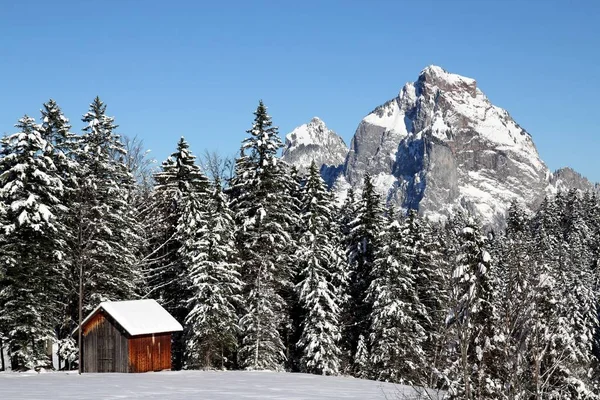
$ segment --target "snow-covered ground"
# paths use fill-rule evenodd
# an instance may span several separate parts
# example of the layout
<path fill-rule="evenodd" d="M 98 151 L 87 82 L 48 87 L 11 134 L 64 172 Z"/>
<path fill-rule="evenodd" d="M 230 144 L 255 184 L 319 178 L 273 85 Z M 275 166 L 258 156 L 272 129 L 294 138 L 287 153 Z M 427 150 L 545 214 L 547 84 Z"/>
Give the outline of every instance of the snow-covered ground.
<path fill-rule="evenodd" d="M 419 399 L 414 390 L 392 384 L 344 377 L 331 377 L 292 373 L 229 371 L 225 372 L 180 371 L 137 374 L 85 374 L 78 376 L 76 372 L 34 373 L 0 373 L 0 400 L 91 399 L 126 399 L 163 400 L 231 400 L 240 399 L 295 400 L 305 399 L 316 400 L 386 400 Z"/>

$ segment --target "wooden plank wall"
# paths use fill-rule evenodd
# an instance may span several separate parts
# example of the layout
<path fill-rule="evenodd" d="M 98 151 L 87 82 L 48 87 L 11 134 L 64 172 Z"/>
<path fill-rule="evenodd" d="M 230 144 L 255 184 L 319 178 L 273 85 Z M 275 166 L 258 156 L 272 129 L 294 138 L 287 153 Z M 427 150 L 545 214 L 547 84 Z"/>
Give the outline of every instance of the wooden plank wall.
<path fill-rule="evenodd" d="M 90 320 L 83 329 L 83 372 L 128 372 L 128 341 L 126 336 L 117 327 L 115 323 L 100 312 Z"/>
<path fill-rule="evenodd" d="M 171 333 L 163 333 L 161 334 L 147 335 L 134 337 L 129 339 L 129 372 L 139 372 L 158 371 L 167 369 L 171 369 Z"/>

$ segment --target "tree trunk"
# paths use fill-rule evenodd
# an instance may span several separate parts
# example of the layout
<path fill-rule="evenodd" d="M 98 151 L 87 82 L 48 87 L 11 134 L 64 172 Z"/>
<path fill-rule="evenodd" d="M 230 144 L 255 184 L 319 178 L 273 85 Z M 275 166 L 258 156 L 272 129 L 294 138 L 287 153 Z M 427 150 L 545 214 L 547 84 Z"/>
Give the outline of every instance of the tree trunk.
<path fill-rule="evenodd" d="M 1 338 L 0 339 L 0 371 L 5 371 L 6 369 L 5 361 L 4 356 L 4 351 L 3 342 Z"/>
<path fill-rule="evenodd" d="M 82 373 L 82 333 L 83 311 L 83 264 L 80 259 L 80 267 L 79 298 L 79 318 L 78 341 L 78 350 L 79 348 L 78 355 L 79 358 L 78 363 L 78 374 L 81 375 Z"/>
<path fill-rule="evenodd" d="M 257 322 L 256 337 L 255 352 L 254 365 L 254 369 L 257 369 L 259 357 L 259 349 L 261 334 L 261 315 L 258 315 Z M 261 270 L 262 264 L 261 264 L 258 271 L 257 278 L 257 293 L 262 297 L 261 288 Z"/>
<path fill-rule="evenodd" d="M 14 356 L 15 357 L 11 356 L 16 353 L 14 348 L 12 344 L 9 348 L 10 360 L 11 370 L 14 371 L 20 371 L 21 369 L 20 361 L 20 357 Z"/>
<path fill-rule="evenodd" d="M 470 400 L 471 400 L 471 395 L 470 376 L 467 356 L 466 347 L 462 352 L 463 373 L 463 377 L 465 388 L 465 399 Z"/>

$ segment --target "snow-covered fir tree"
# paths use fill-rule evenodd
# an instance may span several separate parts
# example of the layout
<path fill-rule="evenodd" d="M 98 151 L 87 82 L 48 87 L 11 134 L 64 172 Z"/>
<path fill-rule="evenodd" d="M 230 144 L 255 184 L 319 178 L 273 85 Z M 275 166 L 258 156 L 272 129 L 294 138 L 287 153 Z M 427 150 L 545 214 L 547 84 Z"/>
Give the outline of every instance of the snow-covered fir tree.
<path fill-rule="evenodd" d="M 88 311 L 103 301 L 131 299 L 136 297 L 136 292 L 140 279 L 137 265 L 139 258 L 139 239 L 140 225 L 134 217 L 134 210 L 129 197 L 134 181 L 123 160 L 124 149 L 114 123 L 114 118 L 106 115 L 106 106 L 97 96 L 82 120 L 87 124 L 83 129 L 80 148 L 75 160 L 79 163 L 78 176 L 79 186 L 72 204 L 72 211 L 77 225 L 74 233 L 77 240 L 73 258 L 77 271 L 83 269 L 84 291 L 84 309 Z"/>
<path fill-rule="evenodd" d="M 371 282 L 373 265 L 379 243 L 379 234 L 383 226 L 383 210 L 380 195 L 376 192 L 371 176 L 366 174 L 361 199 L 356 206 L 355 211 L 356 217 L 350 224 L 350 228 L 346 242 L 349 265 L 349 277 L 347 311 L 345 313 L 348 317 L 345 332 L 353 357 L 356 357 L 359 336 L 368 337 L 369 333 L 369 325 L 371 310 L 370 302 L 365 297 Z"/>
<path fill-rule="evenodd" d="M 350 282 L 350 267 L 348 263 L 349 258 L 347 252 L 351 247 L 353 238 L 350 234 L 352 229 L 352 225 L 356 218 L 356 210 L 358 206 L 353 188 L 349 188 L 343 203 L 336 210 L 336 220 L 338 221 L 339 237 L 339 241 L 342 248 L 347 255 L 345 256 L 347 267 L 345 279 L 345 284 L 341 291 L 343 298 L 340 318 L 342 329 L 342 337 L 340 345 L 342 351 L 341 366 L 344 374 L 350 374 L 353 369 L 353 343 L 352 336 L 348 334 L 352 327 L 354 322 L 354 311 L 350 305 L 350 292 L 348 286 Z"/>
<path fill-rule="evenodd" d="M 32 117 L 24 116 L 16 126 L 20 131 L 2 139 L 2 150 L 0 160 L 0 218 L 0 255 L 3 260 L 0 275 L 0 329 L 7 342 L 13 370 L 31 369 L 35 367 L 49 367 L 51 361 L 45 351 L 46 341 L 55 338 L 55 330 L 61 314 L 66 271 L 62 261 L 65 257 L 67 229 L 58 216 L 66 210 L 61 202 L 64 193 L 63 182 L 50 154 L 54 152 L 53 146 L 43 138 L 40 127 Z"/>
<path fill-rule="evenodd" d="M 382 231 L 379 239 L 380 245 L 376 253 L 371 273 L 372 279 L 368 292 L 367 299 L 372 305 L 370 333 L 370 360 L 371 376 L 378 380 L 414 384 L 420 381 L 420 377 L 426 367 L 423 346 L 427 336 L 419 317 L 427 314 L 418 296 L 413 265 L 415 257 L 409 235 L 409 224 L 407 219 L 401 226 L 390 207 L 387 218 L 387 225 Z"/>
<path fill-rule="evenodd" d="M 306 183 L 307 177 L 300 174 L 297 168 L 293 165 L 289 166 L 284 164 L 285 174 L 287 175 L 284 181 L 286 190 L 289 195 L 290 202 L 289 206 L 290 218 L 290 225 L 289 230 L 290 236 L 290 240 L 287 246 L 289 250 L 289 262 L 292 267 L 290 271 L 291 280 L 291 284 L 285 288 L 282 293 L 286 306 L 286 310 L 287 320 L 281 333 L 285 349 L 286 361 L 285 366 L 286 370 L 293 371 L 300 371 L 302 367 L 301 365 L 302 349 L 297 345 L 300 339 L 302 332 L 301 326 L 302 320 L 302 307 L 299 302 L 299 297 L 296 287 L 302 279 L 301 274 L 300 262 L 302 255 L 297 251 L 300 247 L 300 240 L 303 232 L 302 215 L 302 203 L 304 194 L 302 189 Z"/>
<path fill-rule="evenodd" d="M 189 267 L 195 263 L 191 260 L 196 258 L 198 241 L 206 227 L 209 210 L 209 184 L 208 179 L 195 162 L 196 158 L 190 150 L 189 145 L 184 138 L 180 138 L 175 152 L 162 163 L 161 170 L 155 174 L 155 187 L 150 199 L 145 225 L 152 232 L 148 240 L 148 253 L 145 258 L 145 275 L 149 295 L 157 299 L 183 326 L 190 310 L 192 293 Z M 185 333 L 173 335 L 173 369 L 181 369 L 184 363 L 185 343 L 184 335 L 188 335 L 188 329 Z"/>
<path fill-rule="evenodd" d="M 560 342 L 563 335 L 565 325 L 560 319 L 560 304 L 563 300 L 561 295 L 558 277 L 560 273 L 559 265 L 561 241 L 560 213 L 556 203 L 553 199 L 545 198 L 531 221 L 533 244 L 533 254 L 537 268 L 529 289 L 532 294 L 531 308 L 527 316 L 529 324 L 528 344 L 527 351 L 530 359 L 531 379 L 529 388 L 535 399 L 550 398 L 559 398 L 564 387 L 555 374 L 568 356 L 568 352 L 558 351 L 556 347 Z"/>
<path fill-rule="evenodd" d="M 243 296 L 244 309 L 240 321 L 242 332 L 242 342 L 238 356 L 241 367 L 248 369 L 281 370 L 285 359 L 285 348 L 282 335 L 289 320 L 285 296 L 290 293 L 292 274 L 290 243 L 292 238 L 290 233 L 295 225 L 294 214 L 290 207 L 292 203 L 286 180 L 289 175 L 285 173 L 285 165 L 276 155 L 282 145 L 277 128 L 273 126 L 265 106 L 261 100 L 257 108 L 253 125 L 248 132 L 250 136 L 243 143 L 243 150 L 236 162 L 235 174 L 231 186 L 231 207 L 235 214 L 236 228 L 236 241 L 241 264 L 242 279 L 245 285 Z"/>
<path fill-rule="evenodd" d="M 495 241 L 498 264 L 494 271 L 498 294 L 495 300 L 495 305 L 499 318 L 495 333 L 495 337 L 498 351 L 501 356 L 499 362 L 494 367 L 496 375 L 502 383 L 503 393 L 507 398 L 517 399 L 525 397 L 529 389 L 530 365 L 526 349 L 529 334 L 534 315 L 532 305 L 536 302 L 531 289 L 536 286 L 535 266 L 532 255 L 533 249 L 528 217 L 518 202 L 512 202 L 509 208 L 507 216 L 507 226 L 505 234 Z"/>
<path fill-rule="evenodd" d="M 460 251 L 455 261 L 455 266 L 452 276 L 452 290 L 449 314 L 446 322 L 452 327 L 455 356 L 454 362 L 456 385 L 450 389 L 455 398 L 468 399 L 493 398 L 496 388 L 496 383 L 489 379 L 490 375 L 488 368 L 491 364 L 490 356 L 493 350 L 492 333 L 496 316 L 493 303 L 494 295 L 493 277 L 491 271 L 491 257 L 486 247 L 486 241 L 480 232 L 479 226 L 472 218 L 468 218 L 466 225 L 462 230 Z"/>
<path fill-rule="evenodd" d="M 426 333 L 426 340 L 421 344 L 427 361 L 422 373 L 426 379 L 421 385 L 437 386 L 437 382 L 440 378 L 443 362 L 442 354 L 444 350 L 446 339 L 445 321 L 448 302 L 448 280 L 449 272 L 445 265 L 438 238 L 427 220 L 419 216 L 417 210 L 409 210 L 404 223 L 404 234 L 405 250 L 410 257 L 411 272 L 414 278 L 414 285 L 418 300 L 415 309 L 415 317 Z"/>
<path fill-rule="evenodd" d="M 560 323 L 562 330 L 558 345 L 564 349 L 568 349 L 569 357 L 563 362 L 555 375 L 558 379 L 557 384 L 566 388 L 561 395 L 567 394 L 573 398 L 586 398 L 590 392 L 591 381 L 589 373 L 593 360 L 593 342 L 594 330 L 598 324 L 597 305 L 597 295 L 594 291 L 596 279 L 593 274 L 593 253 L 591 247 L 591 230 L 586 221 L 581 197 L 576 190 L 571 190 L 565 197 L 566 207 L 562 209 L 562 223 L 563 233 L 560 248 L 558 277 L 561 282 L 563 290 L 561 298 L 559 313 L 562 317 L 569 314 L 570 318 L 561 318 Z"/>
<path fill-rule="evenodd" d="M 355 354 L 353 358 L 353 366 L 352 368 L 355 372 L 355 376 L 358 378 L 368 379 L 370 376 L 371 367 L 370 369 L 370 360 L 369 351 L 367 345 L 367 340 L 362 334 L 358 336 L 357 347 Z"/>
<path fill-rule="evenodd" d="M 54 100 L 50 100 L 44 104 L 41 113 L 40 135 L 52 146 L 46 146 L 45 154 L 54 164 L 63 185 L 63 190 L 61 202 L 65 207 L 57 212 L 57 217 L 66 227 L 64 238 L 66 245 L 65 254 L 61 261 L 62 265 L 66 272 L 64 284 L 63 300 L 64 304 L 60 324 L 57 328 L 59 355 L 59 364 L 62 364 L 62 355 L 75 348 L 74 342 L 71 333 L 76 326 L 78 317 L 79 282 L 78 277 L 79 273 L 73 260 L 77 245 L 77 238 L 75 234 L 77 227 L 75 215 L 72 211 L 78 188 L 78 172 L 79 166 L 76 160 L 79 149 L 79 136 L 71 132 L 71 126 L 68 119 Z M 68 358 L 73 360 L 73 353 Z"/>
<path fill-rule="evenodd" d="M 233 234 L 234 230 L 233 216 L 228 208 L 227 201 L 222 191 L 221 185 L 218 181 L 213 185 L 210 207 L 204 219 L 206 226 L 195 228 L 203 232 L 191 245 L 193 251 L 190 255 L 188 267 L 191 285 L 190 311 L 185 320 L 189 330 L 187 341 L 187 368 L 197 367 L 205 369 L 218 368 L 222 369 L 231 364 L 231 355 L 237 346 L 237 336 L 239 332 L 237 310 L 241 300 L 242 283 L 240 277 Z"/>
<path fill-rule="evenodd" d="M 297 346 L 302 350 L 301 369 L 306 372 L 328 375 L 337 375 L 340 371 L 340 361 L 341 351 L 339 345 L 341 337 L 340 318 L 341 288 L 338 283 L 343 280 L 345 260 L 336 240 L 336 228 L 334 220 L 334 209 L 332 201 L 317 167 L 314 161 L 310 168 L 308 178 L 302 192 L 302 231 L 297 254 L 300 265 L 300 281 L 297 287 L 299 302 L 302 312 L 301 335 Z"/>

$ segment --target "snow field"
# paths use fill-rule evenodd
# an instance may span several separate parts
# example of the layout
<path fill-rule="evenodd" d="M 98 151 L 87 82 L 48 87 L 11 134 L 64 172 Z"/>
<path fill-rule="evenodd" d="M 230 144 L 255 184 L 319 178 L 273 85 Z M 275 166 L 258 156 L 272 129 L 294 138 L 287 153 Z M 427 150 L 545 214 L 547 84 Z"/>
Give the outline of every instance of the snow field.
<path fill-rule="evenodd" d="M 84 374 L 80 376 L 75 372 L 63 373 L 0 373 L 0 400 L 39 400 L 54 399 L 59 400 L 102 399 L 189 400 L 229 400 L 240 399 L 295 400 L 307 399 L 314 400 L 406 400 L 419 398 L 413 389 L 392 384 L 346 377 L 322 376 L 294 373 L 231 371 L 167 371 L 155 373 L 133 374 Z"/>

